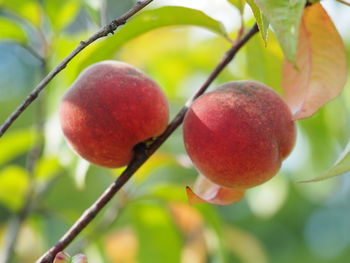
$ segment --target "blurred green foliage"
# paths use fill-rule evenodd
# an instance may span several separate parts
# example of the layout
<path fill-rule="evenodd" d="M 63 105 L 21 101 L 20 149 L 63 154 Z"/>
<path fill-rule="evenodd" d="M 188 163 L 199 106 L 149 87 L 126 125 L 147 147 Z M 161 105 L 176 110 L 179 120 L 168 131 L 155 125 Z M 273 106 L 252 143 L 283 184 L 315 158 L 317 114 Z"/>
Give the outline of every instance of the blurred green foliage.
<path fill-rule="evenodd" d="M 193 184 L 197 174 L 185 153 L 180 129 L 174 133 L 155 155 L 137 173 L 134 177 L 68 249 L 70 254 L 85 253 L 90 262 L 131 263 L 198 263 L 296 263 L 345 263 L 350 257 L 350 177 L 346 175 L 317 183 L 302 184 L 298 181 L 314 178 L 329 169 L 347 143 L 350 133 L 348 83 L 345 92 L 309 119 L 298 121 L 298 142 L 293 154 L 285 163 L 280 173 L 269 182 L 248 191 L 246 198 L 238 204 L 225 207 L 206 205 L 188 206 L 184 186 Z M 30 185 L 35 185 L 34 203 L 29 216 L 22 226 L 13 262 L 31 263 L 51 246 L 120 173 L 122 169 L 106 169 L 87 164 L 74 154 L 64 140 L 58 124 L 57 107 L 62 95 L 84 67 L 102 59 L 118 59 L 139 67 L 158 82 L 169 98 L 172 117 L 208 76 L 230 45 L 229 37 L 234 40 L 239 28 L 225 28 L 222 22 L 199 10 L 172 6 L 160 7 L 154 3 L 111 36 L 92 45 L 76 57 L 29 108 L 0 140 L 0 245 L 4 244 L 10 221 L 23 205 Z M 8 115 L 30 91 L 38 81 L 81 41 L 94 32 L 104 20 L 109 21 L 129 9 L 135 2 L 123 0 L 102 2 L 89 0 L 70 1 L 52 0 L 1 0 L 0 8 L 0 122 L 4 121 Z M 241 51 L 235 59 L 215 81 L 215 85 L 226 81 L 246 79 L 256 79 L 280 91 L 283 53 L 273 33 L 269 31 L 267 46 L 258 34 Z M 238 12 L 226 1 L 219 1 L 214 7 Z M 29 169 L 34 148 L 39 148 L 39 157 L 33 169 Z M 245 16 L 246 26 L 252 24 L 253 14 Z M 350 58 L 350 42 L 346 42 L 347 51 Z M 229 1 L 239 6 L 243 1 Z M 44 119 L 43 129 L 39 124 Z"/>

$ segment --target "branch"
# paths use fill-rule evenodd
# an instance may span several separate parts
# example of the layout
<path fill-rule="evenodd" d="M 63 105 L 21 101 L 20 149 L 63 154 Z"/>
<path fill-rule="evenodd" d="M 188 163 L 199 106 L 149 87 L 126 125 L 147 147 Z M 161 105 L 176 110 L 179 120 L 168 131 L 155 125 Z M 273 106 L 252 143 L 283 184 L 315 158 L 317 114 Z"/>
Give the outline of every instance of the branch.
<path fill-rule="evenodd" d="M 55 255 L 66 248 L 73 240 L 96 216 L 121 188 L 133 175 L 150 157 L 181 124 L 188 109 L 188 108 L 195 99 L 204 93 L 209 86 L 219 74 L 229 63 L 240 49 L 254 34 L 258 32 L 258 28 L 256 23 L 247 34 L 233 46 L 228 50 L 220 62 L 195 94 L 178 113 L 163 133 L 163 134 L 156 138 L 147 148 L 145 144 L 140 144 L 135 147 L 135 152 L 134 157 L 130 163 L 117 180 L 112 183 L 105 191 L 82 215 L 57 243 L 38 260 L 37 263 L 51 263 Z"/>
<path fill-rule="evenodd" d="M 350 3 L 347 2 L 343 0 L 336 0 L 336 1 L 345 5 L 350 6 Z"/>
<path fill-rule="evenodd" d="M 126 23 L 126 21 L 154 0 L 145 0 L 143 1 L 138 1 L 135 6 L 128 11 L 117 19 L 112 21 L 111 23 L 105 26 L 85 41 L 81 41 L 77 47 L 55 67 L 34 89 L 17 108 L 6 120 L 0 127 L 0 138 L 12 124 L 23 112 L 38 96 L 39 94 L 58 73 L 61 72 L 74 57 L 89 45 L 94 42 L 98 39 L 104 37 L 113 32 L 120 26 Z"/>

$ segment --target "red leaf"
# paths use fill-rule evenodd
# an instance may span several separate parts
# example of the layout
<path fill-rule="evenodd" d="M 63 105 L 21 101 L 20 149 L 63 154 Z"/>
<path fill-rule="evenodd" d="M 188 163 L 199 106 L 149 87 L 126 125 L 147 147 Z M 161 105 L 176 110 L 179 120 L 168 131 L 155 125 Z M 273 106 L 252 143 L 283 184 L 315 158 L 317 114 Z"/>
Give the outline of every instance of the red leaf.
<path fill-rule="evenodd" d="M 54 263 L 66 263 L 70 262 L 70 257 L 67 253 L 63 252 L 59 252 L 59 254 L 58 252 L 53 262 Z"/>
<path fill-rule="evenodd" d="M 187 194 L 190 204 L 207 203 L 218 205 L 229 205 L 237 202 L 241 200 L 244 196 L 245 191 L 240 189 L 236 189 L 226 188 L 213 183 L 200 174 L 195 184 L 194 188 L 195 192 L 187 185 L 186 190 Z"/>
<path fill-rule="evenodd" d="M 283 77 L 283 86 L 287 102 L 294 114 L 294 119 L 300 119 L 308 117 L 315 113 L 321 107 L 340 94 L 345 85 L 347 76 L 346 55 L 345 47 L 339 34 L 332 21 L 320 3 L 317 3 L 305 8 L 300 26 L 299 42 L 296 61 L 296 65 L 287 61 L 284 62 Z"/>

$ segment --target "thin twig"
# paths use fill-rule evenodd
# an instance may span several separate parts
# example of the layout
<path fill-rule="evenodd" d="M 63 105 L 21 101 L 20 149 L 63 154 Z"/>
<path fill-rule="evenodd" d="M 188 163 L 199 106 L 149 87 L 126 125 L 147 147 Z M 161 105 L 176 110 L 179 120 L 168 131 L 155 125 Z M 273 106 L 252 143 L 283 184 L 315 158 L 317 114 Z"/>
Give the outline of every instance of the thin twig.
<path fill-rule="evenodd" d="M 345 5 L 350 6 L 350 3 L 347 2 L 343 0 L 336 0 L 336 1 Z"/>
<path fill-rule="evenodd" d="M 117 180 L 112 183 L 105 191 L 82 215 L 57 243 L 38 260 L 37 263 L 51 263 L 55 255 L 66 248 L 73 240 L 96 216 L 121 188 L 133 175 L 150 157 L 181 124 L 190 104 L 198 97 L 203 94 L 212 82 L 234 57 L 239 50 L 258 30 L 256 23 L 249 32 L 238 42 L 228 50 L 220 62 L 195 94 L 179 112 L 168 126 L 166 130 L 147 147 L 143 144 L 140 144 L 135 147 L 135 152 L 134 157 L 130 163 Z"/>
<path fill-rule="evenodd" d="M 235 43 L 239 41 L 241 39 L 245 32 L 245 27 L 243 15 L 241 12 L 240 17 L 240 27 L 237 34 L 236 38 L 233 43 Z"/>
<path fill-rule="evenodd" d="M 81 41 L 77 47 L 55 67 L 38 85 L 6 120 L 0 128 L 0 138 L 12 124 L 32 102 L 37 98 L 39 94 L 58 73 L 61 72 L 74 57 L 89 45 L 98 39 L 104 37 L 113 32 L 120 26 L 126 23 L 126 21 L 154 0 L 145 0 L 143 1 L 138 1 L 135 6 L 128 11 L 117 19 L 112 21 L 111 23 L 105 26 L 85 41 Z"/>

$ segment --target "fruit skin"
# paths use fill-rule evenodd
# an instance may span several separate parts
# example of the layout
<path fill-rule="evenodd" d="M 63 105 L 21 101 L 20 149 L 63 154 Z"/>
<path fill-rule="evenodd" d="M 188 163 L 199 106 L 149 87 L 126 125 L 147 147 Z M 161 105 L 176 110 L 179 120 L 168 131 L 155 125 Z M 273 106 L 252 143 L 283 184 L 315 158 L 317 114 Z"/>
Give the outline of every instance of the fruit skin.
<path fill-rule="evenodd" d="M 246 189 L 260 184 L 268 180 L 276 174 L 280 168 L 282 160 L 288 156 L 295 144 L 295 127 L 290 110 L 283 100 L 271 89 L 260 83 L 252 81 L 243 81 L 225 83 L 216 90 L 200 96 L 191 106 L 186 115 L 184 121 L 183 132 L 185 147 L 190 158 L 200 172 L 213 182 L 225 187 Z"/>
<path fill-rule="evenodd" d="M 133 156 L 133 149 L 135 145 L 148 139 L 160 135 L 165 129 L 168 122 L 169 109 L 167 100 L 164 94 L 157 84 L 138 69 L 125 63 L 114 61 L 104 61 L 92 65 L 82 72 L 78 78 L 66 92 L 60 104 L 59 113 L 62 130 L 66 138 L 74 150 L 82 157 L 90 162 L 101 166 L 113 168 L 127 165 Z"/>

